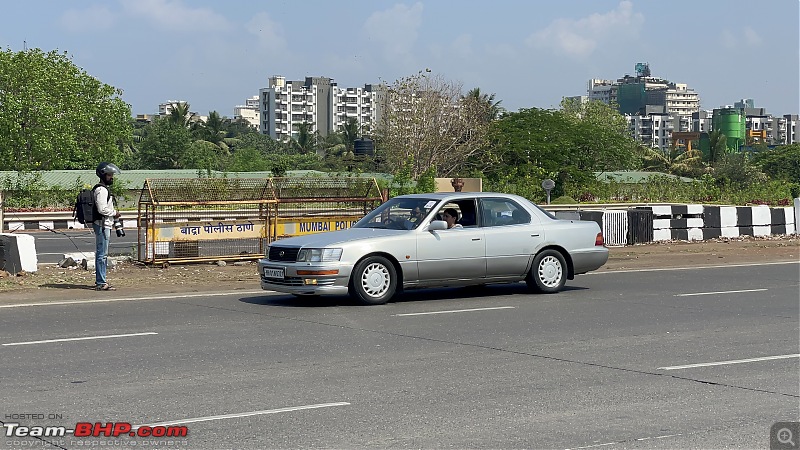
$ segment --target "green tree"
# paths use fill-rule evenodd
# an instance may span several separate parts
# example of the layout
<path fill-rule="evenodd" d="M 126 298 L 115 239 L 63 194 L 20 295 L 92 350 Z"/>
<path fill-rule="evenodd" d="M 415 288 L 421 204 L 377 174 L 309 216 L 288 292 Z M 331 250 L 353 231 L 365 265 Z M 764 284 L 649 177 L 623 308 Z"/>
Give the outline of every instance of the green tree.
<path fill-rule="evenodd" d="M 75 65 L 67 55 L 54 50 L 46 53 L 38 48 L 17 52 L 8 49 L 0 52 L 0 170 L 19 170 L 82 169 L 92 168 L 101 160 L 120 161 L 122 157 L 120 146 L 131 141 L 130 107 L 120 99 L 121 91 L 94 78 Z"/>
<path fill-rule="evenodd" d="M 570 158 L 573 164 L 581 170 L 608 171 L 633 168 L 638 162 L 636 155 L 636 143 L 630 136 L 626 119 L 616 110 L 609 105 L 599 101 L 593 101 L 583 102 L 565 98 L 560 105 L 564 117 L 571 122 L 569 126 L 573 137 L 573 146 Z"/>
<path fill-rule="evenodd" d="M 232 155 L 230 163 L 227 168 L 228 171 L 235 172 L 269 171 L 273 166 L 271 159 L 261 150 L 255 147 L 245 147 L 237 149 Z"/>
<path fill-rule="evenodd" d="M 302 154 L 307 154 L 316 152 L 318 140 L 317 135 L 312 132 L 312 124 L 307 122 L 302 122 L 297 125 L 297 137 L 292 138 L 289 143 L 290 147 Z"/>
<path fill-rule="evenodd" d="M 702 175 L 705 170 L 701 154 L 698 150 L 694 149 L 690 151 L 682 151 L 673 145 L 666 152 L 659 149 L 640 146 L 639 150 L 642 160 L 642 169 L 649 171 L 664 172 L 680 176 L 691 177 L 698 177 Z"/>
<path fill-rule="evenodd" d="M 790 145 L 780 146 L 773 149 L 764 151 L 757 153 L 753 156 L 752 162 L 755 166 L 759 167 L 761 171 L 771 178 L 789 181 L 795 183 L 800 183 L 800 144 L 796 143 Z"/>
<path fill-rule="evenodd" d="M 177 102 L 171 104 L 170 114 L 167 117 L 170 122 L 176 125 L 182 126 L 188 129 L 195 120 L 195 114 L 191 112 L 189 103 L 185 102 Z"/>
<path fill-rule="evenodd" d="M 198 123 L 194 133 L 197 138 L 205 141 L 217 146 L 222 154 L 227 154 L 229 151 L 229 147 L 226 141 L 227 132 L 225 131 L 226 125 L 224 121 L 216 111 L 211 111 L 206 121 Z"/>
<path fill-rule="evenodd" d="M 501 100 L 495 101 L 495 94 L 486 94 L 481 91 L 480 88 L 476 87 L 467 92 L 463 99 L 464 100 L 470 102 L 474 102 L 477 107 L 482 111 L 481 115 L 486 124 L 497 119 L 505 110 L 499 105 L 503 102 Z"/>
<path fill-rule="evenodd" d="M 188 145 L 183 153 L 179 156 L 178 167 L 185 169 L 200 169 L 208 171 L 217 170 L 222 169 L 225 165 L 224 159 L 220 156 L 218 147 L 210 142 L 202 140 L 195 140 Z"/>
<path fill-rule="evenodd" d="M 709 153 L 703 155 L 705 161 L 712 165 L 713 165 L 724 155 L 728 153 L 727 144 L 727 137 L 719 130 L 715 130 L 708 134 L 709 142 Z"/>
<path fill-rule="evenodd" d="M 185 160 L 185 154 L 192 142 L 189 130 L 185 126 L 170 119 L 158 119 L 149 126 L 147 134 L 141 144 L 139 155 L 140 167 L 148 169 L 180 169 Z"/>

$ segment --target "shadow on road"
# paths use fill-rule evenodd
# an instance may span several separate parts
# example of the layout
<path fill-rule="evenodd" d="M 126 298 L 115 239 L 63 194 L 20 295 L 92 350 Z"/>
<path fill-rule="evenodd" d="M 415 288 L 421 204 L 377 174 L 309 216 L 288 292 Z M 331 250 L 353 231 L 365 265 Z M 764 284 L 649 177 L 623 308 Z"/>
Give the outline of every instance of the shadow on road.
<path fill-rule="evenodd" d="M 41 287 L 46 288 L 62 289 L 69 290 L 94 290 L 94 285 L 89 285 L 67 284 L 57 284 L 49 283 L 47 284 L 42 284 Z"/>
<path fill-rule="evenodd" d="M 560 294 L 536 294 L 529 290 L 523 282 L 515 284 L 501 284 L 495 285 L 440 288 L 413 289 L 405 291 L 395 296 L 391 303 L 407 303 L 420 301 L 429 302 L 481 298 L 533 295 L 544 297 L 556 296 Z M 359 302 L 348 296 L 296 296 L 288 294 L 279 294 L 257 297 L 245 297 L 238 300 L 245 303 L 268 306 L 295 307 L 311 307 L 362 306 Z M 562 292 L 587 290 L 588 288 L 567 285 Z"/>

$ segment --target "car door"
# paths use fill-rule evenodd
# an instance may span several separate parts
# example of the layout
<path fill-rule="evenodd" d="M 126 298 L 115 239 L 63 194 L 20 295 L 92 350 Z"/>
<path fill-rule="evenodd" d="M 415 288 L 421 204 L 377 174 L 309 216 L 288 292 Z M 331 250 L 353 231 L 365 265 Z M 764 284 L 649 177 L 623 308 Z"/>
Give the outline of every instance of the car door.
<path fill-rule="evenodd" d="M 483 279 L 486 273 L 484 230 L 476 226 L 433 231 L 419 230 L 417 241 L 417 247 L 419 278 L 420 284 L 436 284 L 448 280 Z"/>
<path fill-rule="evenodd" d="M 531 214 L 515 201 L 504 198 L 480 198 L 479 202 L 481 217 L 481 229 L 483 229 L 486 249 L 486 278 L 518 277 L 525 274 L 531 257 L 543 241 L 544 237 L 537 217 Z"/>

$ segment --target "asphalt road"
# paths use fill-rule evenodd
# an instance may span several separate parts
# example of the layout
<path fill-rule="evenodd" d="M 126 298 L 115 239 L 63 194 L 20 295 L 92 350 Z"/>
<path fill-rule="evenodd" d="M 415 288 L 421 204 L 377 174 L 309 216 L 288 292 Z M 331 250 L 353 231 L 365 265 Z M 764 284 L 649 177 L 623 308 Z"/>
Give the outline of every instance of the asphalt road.
<path fill-rule="evenodd" d="M 82 229 L 84 230 L 60 230 L 56 232 L 39 231 L 30 233 L 34 238 L 36 248 L 38 263 L 56 263 L 62 260 L 64 254 L 80 252 L 95 252 L 95 238 L 92 230 Z M 136 255 L 137 238 L 135 229 L 128 229 L 125 237 L 117 237 L 112 229 L 111 240 L 109 244 L 109 255 Z"/>
<path fill-rule="evenodd" d="M 777 421 L 799 420 L 800 264 L 788 263 L 720 268 L 597 273 L 581 276 L 557 295 L 530 295 L 522 284 L 473 289 L 440 289 L 409 292 L 391 304 L 374 307 L 355 306 L 343 298 L 308 300 L 260 292 L 129 300 L 114 292 L 106 302 L 28 306 L 0 304 L 0 420 L 28 425 L 73 427 L 78 422 L 129 422 L 135 425 L 182 424 L 189 435 L 158 447 L 179 449 L 250 448 L 768 448 L 770 426 Z M 65 448 L 86 448 L 83 444 L 144 446 L 146 438 L 41 438 Z M 31 448 L 34 438 L 1 436 L 0 447 Z M 17 420 L 20 414 L 41 414 L 45 419 Z"/>

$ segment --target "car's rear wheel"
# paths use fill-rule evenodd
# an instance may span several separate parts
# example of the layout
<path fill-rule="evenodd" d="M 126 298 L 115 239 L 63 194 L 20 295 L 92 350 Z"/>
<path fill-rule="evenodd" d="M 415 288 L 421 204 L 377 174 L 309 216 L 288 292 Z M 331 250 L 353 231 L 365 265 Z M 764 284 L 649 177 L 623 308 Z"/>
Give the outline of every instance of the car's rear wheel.
<path fill-rule="evenodd" d="M 378 256 L 370 256 L 359 262 L 355 267 L 350 279 L 350 294 L 362 303 L 368 305 L 377 305 L 387 303 L 395 294 L 397 287 L 397 276 L 396 271 L 392 263 L 384 257 Z"/>
<path fill-rule="evenodd" d="M 536 255 L 531 269 L 526 278 L 526 282 L 530 289 L 543 293 L 555 293 L 560 291 L 565 285 L 567 276 L 567 267 L 563 256 L 558 250 L 547 249 Z"/>

